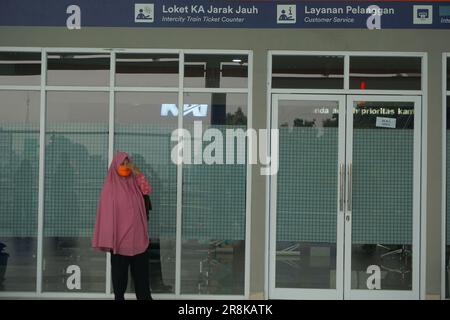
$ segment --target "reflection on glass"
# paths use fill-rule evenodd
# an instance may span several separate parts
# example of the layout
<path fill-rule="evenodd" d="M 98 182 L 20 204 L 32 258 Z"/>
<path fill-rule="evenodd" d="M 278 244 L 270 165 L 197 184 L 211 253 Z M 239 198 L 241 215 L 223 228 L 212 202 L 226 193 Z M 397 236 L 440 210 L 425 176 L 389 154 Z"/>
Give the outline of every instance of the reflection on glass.
<path fill-rule="evenodd" d="M 247 55 L 219 55 L 190 54 L 185 55 L 184 76 L 184 86 L 187 87 L 214 88 L 247 88 L 248 84 L 248 59 Z"/>
<path fill-rule="evenodd" d="M 149 257 L 150 273 L 150 284 L 152 293 L 174 293 L 175 287 L 176 218 L 177 204 L 177 166 L 171 160 L 172 143 L 171 138 L 172 131 L 178 127 L 178 117 L 172 114 L 162 115 L 161 109 L 164 104 L 170 104 L 177 108 L 178 93 L 133 93 L 116 93 L 115 123 L 115 150 L 120 150 L 129 153 L 133 160 L 148 179 L 154 191 L 150 194 L 152 205 L 149 222 L 150 253 Z M 132 281 L 129 281 L 128 293 L 133 291 Z"/>
<path fill-rule="evenodd" d="M 273 56 L 272 61 L 272 88 L 276 88 L 321 89 L 344 89 L 344 56 Z"/>
<path fill-rule="evenodd" d="M 386 57 L 350 57 L 350 89 L 375 90 L 421 90 L 421 57 Z"/>
<path fill-rule="evenodd" d="M 142 87 L 146 86 L 161 87 L 177 87 L 179 82 L 179 56 L 176 54 L 116 54 L 116 73 L 115 86 L 135 86 Z"/>
<path fill-rule="evenodd" d="M 108 121 L 109 117 L 108 106 L 109 97 L 107 93 L 89 92 L 53 92 L 47 94 L 47 111 L 44 192 L 43 291 L 105 292 L 105 276 L 106 254 L 91 249 L 91 242 L 95 221 L 98 199 L 106 174 L 108 162 Z"/>
<path fill-rule="evenodd" d="M 190 164 L 183 164 L 182 229 L 181 276 L 181 294 L 244 294 L 245 254 L 246 181 L 246 152 L 245 131 L 247 127 L 247 94 L 237 94 L 214 93 L 210 94 L 186 94 L 183 101 L 189 105 L 207 105 L 206 115 L 197 116 L 190 112 L 184 118 L 184 128 L 192 135 L 185 142 L 191 144 L 191 154 L 184 154 L 185 158 L 190 157 Z M 236 133 L 240 132 L 244 134 L 244 140 L 234 139 L 234 143 L 226 146 L 226 129 Z M 194 127 L 201 125 L 200 136 L 194 133 Z M 234 157 L 227 162 L 226 155 L 234 152 Z M 206 134 L 202 140 L 202 130 Z M 215 148 L 211 145 L 215 140 Z M 208 139 L 208 131 L 211 135 Z"/>
<path fill-rule="evenodd" d="M 356 289 L 369 289 L 368 278 L 372 273 L 367 271 L 374 266 L 381 271 L 381 287 L 375 289 L 390 290 L 412 290 L 412 244 L 413 200 L 414 103 L 409 102 L 368 102 L 360 101 L 354 103 L 353 112 L 353 139 L 352 246 L 352 273 L 351 288 Z"/>
<path fill-rule="evenodd" d="M 338 101 L 280 101 L 278 114 L 279 122 L 279 169 L 277 179 L 276 258 L 276 288 L 336 288 L 336 244 L 337 196 L 338 130 Z"/>
<path fill-rule="evenodd" d="M 450 96 L 446 96 L 446 106 L 447 110 L 446 115 L 446 194 L 447 192 L 446 199 L 446 240 L 445 247 L 446 245 L 445 268 L 445 297 L 447 300 L 450 296 L 449 292 L 450 288 Z"/>
<path fill-rule="evenodd" d="M 0 52 L 0 85 L 40 85 L 41 76 L 41 54 L 32 52 Z"/>
<path fill-rule="evenodd" d="M 36 262 L 38 195 L 39 147 L 39 115 L 40 93 L 31 91 L 0 91 L 0 228 L 0 291 L 34 291 L 36 286 Z"/>
<path fill-rule="evenodd" d="M 73 85 L 84 86 L 109 86 L 110 60 L 109 54 L 99 53 L 48 53 L 47 59 L 48 63 L 47 80 L 47 85 L 64 85 L 69 86 Z"/>

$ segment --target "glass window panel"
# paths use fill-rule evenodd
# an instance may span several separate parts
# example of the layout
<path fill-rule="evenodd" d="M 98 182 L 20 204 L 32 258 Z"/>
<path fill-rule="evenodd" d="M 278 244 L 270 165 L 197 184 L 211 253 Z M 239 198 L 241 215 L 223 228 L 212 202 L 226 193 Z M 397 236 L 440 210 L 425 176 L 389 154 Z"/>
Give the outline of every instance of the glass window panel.
<path fill-rule="evenodd" d="M 447 110 L 446 115 L 446 174 L 446 229 L 446 241 L 445 245 L 446 249 L 445 264 L 445 284 L 446 288 L 445 293 L 445 297 L 446 299 L 450 298 L 449 289 L 450 291 L 450 96 L 446 96 L 446 106 Z"/>
<path fill-rule="evenodd" d="M 284 88 L 307 89 L 344 89 L 344 56 L 273 56 L 272 61 L 272 88 Z"/>
<path fill-rule="evenodd" d="M 41 77 L 41 54 L 32 52 L 0 52 L 0 85 L 40 85 Z"/>
<path fill-rule="evenodd" d="M 385 56 L 383 57 L 350 57 L 350 89 L 377 90 L 421 90 L 421 57 L 393 57 Z"/>
<path fill-rule="evenodd" d="M 176 54 L 116 54 L 116 86 L 132 86 L 143 87 L 147 86 L 154 87 L 178 87 L 179 81 L 179 56 Z"/>
<path fill-rule="evenodd" d="M 314 100 L 308 101 L 280 100 L 278 104 L 279 154 L 279 169 L 277 177 L 276 256 L 276 288 L 310 288 L 323 289 L 336 288 L 336 269 L 337 187 L 338 139 L 339 135 L 338 124 L 339 101 Z"/>
<path fill-rule="evenodd" d="M 47 59 L 48 63 L 47 80 L 47 85 L 84 86 L 109 86 L 110 62 L 110 58 L 109 54 L 99 53 L 48 53 Z"/>
<path fill-rule="evenodd" d="M 44 224 L 43 291 L 98 292 L 105 292 L 105 277 L 106 255 L 91 248 L 91 244 L 99 195 L 104 182 L 108 163 L 108 142 L 109 94 L 96 92 L 49 92 L 47 97 L 46 149 L 45 160 Z M 80 272 L 81 279 L 80 288 L 77 284 L 77 272 Z M 70 270 L 72 265 L 75 271 Z"/>
<path fill-rule="evenodd" d="M 36 264 L 38 197 L 39 149 L 39 116 L 40 92 L 30 91 L 0 91 L 0 228 L 0 291 L 35 291 L 36 285 Z"/>
<path fill-rule="evenodd" d="M 175 288 L 176 234 L 177 188 L 177 165 L 171 161 L 171 152 L 172 148 L 171 135 L 178 126 L 178 116 L 174 114 L 163 110 L 177 110 L 178 93 L 132 93 L 122 92 L 116 93 L 115 126 L 115 150 L 120 150 L 129 153 L 137 165 L 146 176 L 154 191 L 150 195 L 152 203 L 152 211 L 150 212 L 149 227 L 150 249 L 149 254 L 150 276 L 150 284 L 152 293 L 174 293 Z M 129 277 L 128 293 L 133 291 L 133 283 Z"/>
<path fill-rule="evenodd" d="M 446 76 L 447 82 L 447 90 L 450 91 L 450 58 L 447 58 L 447 78 Z"/>
<path fill-rule="evenodd" d="M 372 265 L 380 266 L 381 272 L 380 290 L 412 290 L 412 256 L 417 253 L 412 252 L 413 228 L 413 176 L 414 154 L 414 102 L 375 102 L 355 101 L 353 107 L 353 148 L 352 189 L 352 275 L 351 288 L 356 289 L 367 289 L 368 267 Z M 379 123 L 379 117 L 391 118 L 390 127 L 382 127 Z"/>
<path fill-rule="evenodd" d="M 247 88 L 248 84 L 248 59 L 247 55 L 213 55 L 187 54 L 185 56 L 184 75 L 184 87 L 215 88 Z"/>
<path fill-rule="evenodd" d="M 183 164 L 182 242 L 181 273 L 181 294 L 244 294 L 245 254 L 246 180 L 246 147 L 245 134 L 248 113 L 247 95 L 218 93 L 200 94 L 185 94 L 184 102 L 190 112 L 184 116 L 184 127 L 191 135 L 191 139 L 186 138 L 186 142 L 191 144 L 191 155 L 185 154 L 186 158 L 190 156 L 193 164 Z M 212 133 L 217 140 L 215 151 L 211 151 L 211 140 L 201 142 L 194 134 L 194 128 L 201 124 L 203 130 L 214 129 Z M 242 134 L 241 139 L 233 139 L 233 144 L 226 145 L 226 129 L 231 133 Z M 207 154 L 217 157 L 219 163 L 207 164 L 209 160 Z M 220 144 L 220 135 L 224 144 Z M 228 163 L 226 157 L 231 154 Z M 201 147 L 199 153 L 196 146 Z M 202 159 L 198 162 L 199 154 Z"/>

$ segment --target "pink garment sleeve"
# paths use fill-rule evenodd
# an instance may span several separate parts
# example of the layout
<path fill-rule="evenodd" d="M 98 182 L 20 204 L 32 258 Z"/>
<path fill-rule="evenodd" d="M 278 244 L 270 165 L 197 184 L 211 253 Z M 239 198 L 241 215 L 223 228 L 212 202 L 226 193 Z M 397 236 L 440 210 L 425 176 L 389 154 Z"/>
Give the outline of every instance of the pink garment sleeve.
<path fill-rule="evenodd" d="M 152 192 L 152 188 L 150 184 L 143 173 L 141 173 L 136 176 L 136 180 L 139 187 L 142 193 L 142 194 L 147 195 L 151 193 Z"/>

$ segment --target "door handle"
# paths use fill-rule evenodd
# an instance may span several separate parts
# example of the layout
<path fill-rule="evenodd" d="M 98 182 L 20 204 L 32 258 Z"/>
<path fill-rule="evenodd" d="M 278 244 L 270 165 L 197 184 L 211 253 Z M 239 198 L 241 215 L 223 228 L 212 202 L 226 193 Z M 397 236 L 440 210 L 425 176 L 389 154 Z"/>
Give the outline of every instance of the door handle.
<path fill-rule="evenodd" d="M 350 163 L 348 167 L 348 172 L 347 196 L 347 209 L 350 213 L 352 210 L 352 163 Z"/>
<path fill-rule="evenodd" d="M 344 211 L 344 176 L 345 176 L 344 172 L 345 168 L 344 164 L 340 164 L 339 169 L 339 209 L 341 212 Z"/>

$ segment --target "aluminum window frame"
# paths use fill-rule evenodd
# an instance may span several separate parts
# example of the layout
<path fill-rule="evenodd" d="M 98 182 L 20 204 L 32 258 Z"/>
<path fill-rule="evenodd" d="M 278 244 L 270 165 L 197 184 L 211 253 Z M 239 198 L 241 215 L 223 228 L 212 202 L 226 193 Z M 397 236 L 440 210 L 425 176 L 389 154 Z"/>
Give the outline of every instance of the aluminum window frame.
<path fill-rule="evenodd" d="M 266 103 L 267 107 L 266 122 L 267 128 L 272 128 L 271 118 L 272 116 L 272 94 L 313 94 L 334 95 L 338 94 L 347 95 L 397 95 L 420 96 L 422 100 L 421 135 L 420 139 L 421 143 L 420 194 L 420 236 L 419 240 L 420 244 L 419 249 L 420 258 L 419 285 L 420 299 L 426 299 L 426 255 L 427 251 L 426 247 L 427 227 L 426 213 L 427 197 L 427 172 L 428 106 L 428 52 L 422 52 L 376 51 L 307 51 L 285 50 L 269 50 L 267 54 L 267 76 Z M 276 89 L 272 88 L 272 58 L 277 55 L 292 56 L 309 56 L 313 55 L 322 56 L 344 56 L 344 89 Z M 349 89 L 350 69 L 350 57 L 354 56 L 381 57 L 417 57 L 421 58 L 421 90 L 369 90 Z M 270 256 L 269 252 L 270 248 L 270 225 L 271 205 L 270 201 L 271 183 L 271 177 L 267 176 L 265 180 L 266 186 L 265 237 L 265 273 L 264 293 L 265 297 L 269 299 L 269 276 Z M 270 134 L 267 137 L 270 145 Z"/>
<path fill-rule="evenodd" d="M 109 93 L 109 100 L 108 167 L 112 160 L 114 150 L 115 92 L 145 92 L 178 93 L 178 105 L 182 107 L 185 93 L 236 93 L 247 94 L 247 128 L 252 128 L 253 110 L 252 106 L 253 96 L 253 50 L 183 49 L 147 49 L 113 48 L 45 47 L 0 47 L 0 52 L 30 52 L 41 53 L 41 76 L 40 85 L 0 85 L 0 91 L 25 90 L 40 91 L 39 168 L 37 251 L 36 291 L 0 291 L 0 298 L 32 298 L 36 299 L 49 298 L 80 299 L 114 299 L 111 289 L 111 274 L 110 253 L 105 254 L 105 265 L 106 275 L 105 292 L 58 292 L 42 290 L 43 272 L 44 200 L 45 151 L 46 119 L 47 104 L 46 97 L 48 92 L 66 91 L 83 92 L 104 92 Z M 246 88 L 184 88 L 184 58 L 185 54 L 208 54 L 215 55 L 232 54 L 248 56 L 248 84 Z M 116 53 L 178 54 L 179 60 L 178 87 L 131 87 L 115 86 Z M 75 85 L 67 86 L 47 85 L 47 53 L 95 53 L 108 54 L 110 59 L 109 84 L 104 86 L 87 86 Z M 246 167 L 246 200 L 245 217 L 246 225 L 245 229 L 244 294 L 240 295 L 181 294 L 181 258 L 182 196 L 182 163 L 177 165 L 177 199 L 176 232 L 175 293 L 165 294 L 152 294 L 157 299 L 200 299 L 211 300 L 218 299 L 227 300 L 250 299 L 250 262 L 252 169 L 251 164 L 247 162 Z M 183 112 L 178 112 L 178 128 L 183 128 Z M 128 299 L 134 299 L 135 295 L 127 292 L 124 296 Z M 253 141 L 249 141 L 247 152 L 252 149 Z"/>

